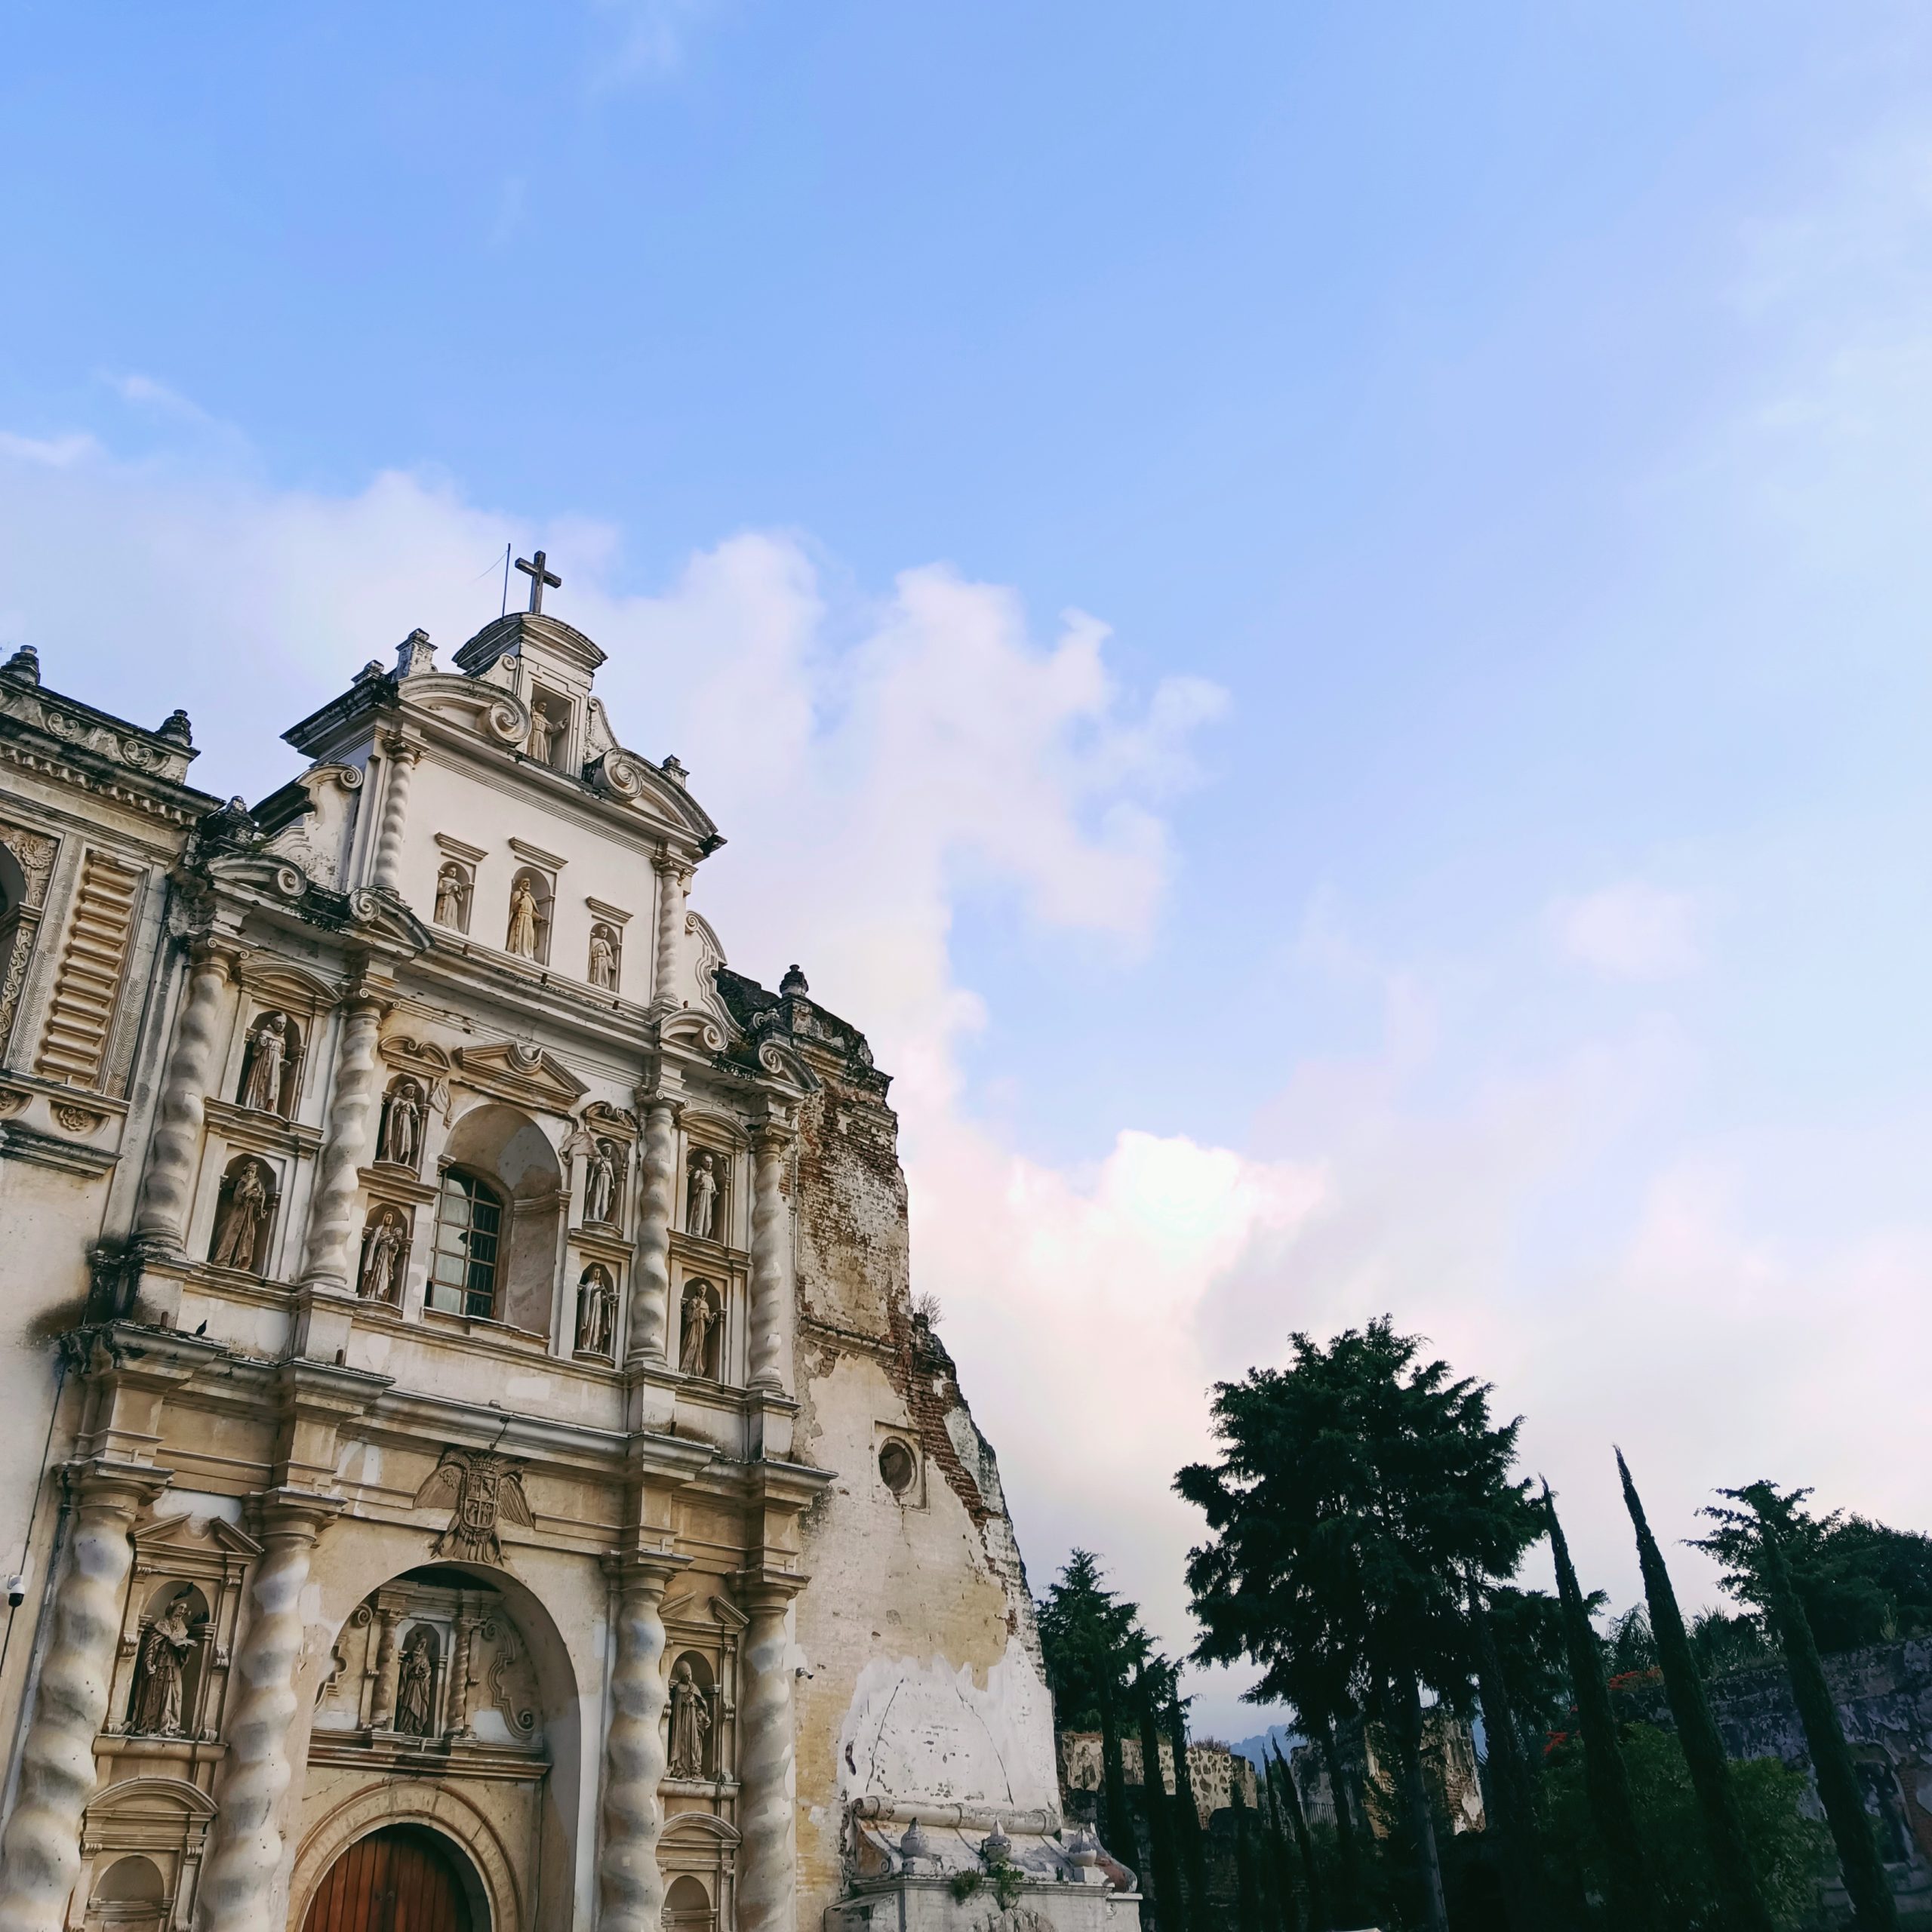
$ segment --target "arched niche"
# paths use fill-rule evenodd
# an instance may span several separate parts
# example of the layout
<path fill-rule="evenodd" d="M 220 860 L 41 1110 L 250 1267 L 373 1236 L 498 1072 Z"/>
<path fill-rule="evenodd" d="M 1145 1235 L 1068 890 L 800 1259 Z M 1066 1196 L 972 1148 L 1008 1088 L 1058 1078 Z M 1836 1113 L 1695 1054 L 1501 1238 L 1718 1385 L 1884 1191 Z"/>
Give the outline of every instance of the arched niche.
<path fill-rule="evenodd" d="M 245 1109 L 287 1118 L 293 1114 L 305 1043 L 303 1028 L 294 1015 L 285 1008 L 271 1006 L 258 1008 L 248 1020 L 236 1102 Z"/>
<path fill-rule="evenodd" d="M 141 1854 L 129 1854 L 115 1859 L 99 1873 L 90 1898 L 85 1924 L 90 1932 L 97 1928 L 115 1928 L 115 1932 L 162 1932 L 171 1900 L 162 1872 L 153 1860 Z"/>
<path fill-rule="evenodd" d="M 463 934 L 469 931 L 475 878 L 471 866 L 453 857 L 446 857 L 439 866 L 434 903 L 434 924 Z"/>
<path fill-rule="evenodd" d="M 497 1235 L 492 1318 L 533 1334 L 549 1336 L 555 1297 L 560 1219 L 566 1207 L 561 1164 L 548 1137 L 530 1116 L 509 1104 L 491 1102 L 474 1106 L 457 1119 L 444 1152 L 435 1253 L 432 1262 L 429 1306 L 463 1313 L 449 1292 L 454 1286 L 451 1258 L 459 1250 L 454 1230 L 464 1210 L 451 1177 L 468 1175 L 482 1182 L 499 1197 L 502 1224 Z"/>
<path fill-rule="evenodd" d="M 270 1163 L 253 1154 L 242 1154 L 232 1159 L 224 1171 L 218 1193 L 214 1226 L 210 1240 L 209 1260 L 214 1265 L 257 1275 L 266 1273 L 279 1198 L 279 1179 Z"/>
<path fill-rule="evenodd" d="M 445 1832 L 475 1863 L 489 1905 L 488 1924 L 507 1928 L 570 1924 L 579 1829 L 594 1831 L 594 1812 L 584 1819 L 587 1774 L 595 1790 L 594 1739 L 586 1737 L 579 1678 L 568 1647 L 543 1598 L 518 1577 L 491 1566 L 447 1561 L 390 1574 L 371 1561 L 377 1546 L 344 1544 L 331 1588 L 363 1592 L 321 1652 L 311 1694 L 326 1677 L 309 1734 L 309 1764 L 330 1767 L 332 1789 L 340 1789 L 340 1772 L 362 1766 L 368 1780 L 321 1814 L 305 1818 L 290 1888 L 291 1925 L 299 1926 L 321 1876 L 349 1843 L 383 1825 L 416 1821 Z M 373 1761 L 384 1754 L 374 1670 L 381 1664 L 386 1624 L 396 1655 L 412 1623 L 438 1620 L 446 1660 L 455 1635 L 454 1612 L 466 1594 L 476 1622 L 472 1632 L 472 1739 L 457 1742 L 435 1780 L 398 1779 Z M 514 1743 L 531 1754 L 537 1810 L 534 1845 L 511 1834 L 494 1800 L 479 1807 L 460 1774 L 466 1749 L 494 1755 L 494 1775 L 502 1777 L 504 1746 Z M 493 1614 L 506 1620 L 521 1664 L 500 1672 L 505 1646 L 483 1629 Z"/>
<path fill-rule="evenodd" d="M 554 886 L 549 875 L 537 866 L 520 866 L 512 876 L 506 915 L 505 950 L 538 964 L 548 963 L 553 918 Z"/>
<path fill-rule="evenodd" d="M 664 1903 L 663 1922 L 666 1932 L 712 1932 L 717 1922 L 715 1906 L 702 1879 L 687 1872 L 672 1879 L 667 1890 Z"/>
<path fill-rule="evenodd" d="M 378 1134 L 377 1159 L 381 1163 L 401 1168 L 413 1174 L 420 1171 L 429 1099 L 421 1081 L 411 1074 L 401 1073 L 391 1081 L 383 1097 Z"/>
<path fill-rule="evenodd" d="M 191 1583 L 168 1580 L 155 1586 L 140 1616 L 122 1729 L 130 1737 L 176 1738 L 195 1736 L 212 1619 L 208 1600 L 200 1589 Z"/>
<path fill-rule="evenodd" d="M 728 1822 L 709 1811 L 683 1810 L 668 1819 L 659 1844 L 659 1864 L 667 1886 L 663 1921 L 666 1932 L 705 1932 L 734 1924 L 736 1862 L 740 1835 Z"/>

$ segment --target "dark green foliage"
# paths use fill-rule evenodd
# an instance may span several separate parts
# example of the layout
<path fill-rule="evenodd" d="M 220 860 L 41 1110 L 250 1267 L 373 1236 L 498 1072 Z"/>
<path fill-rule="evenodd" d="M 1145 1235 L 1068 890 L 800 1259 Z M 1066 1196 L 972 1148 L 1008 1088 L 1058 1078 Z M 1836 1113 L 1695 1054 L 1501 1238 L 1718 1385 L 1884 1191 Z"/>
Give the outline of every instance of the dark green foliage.
<path fill-rule="evenodd" d="M 1309 1921 L 1315 1932 L 1321 1932 L 1333 1923 L 1328 1914 L 1320 1866 L 1291 1767 L 1276 1747 L 1270 1770 L 1270 1784 L 1282 1809 L 1292 1835 L 1307 1900 Z"/>
<path fill-rule="evenodd" d="M 1638 1822 L 1664 1900 L 1665 1921 L 1671 1928 L 1703 1932 L 1724 1924 L 1704 1838 L 1702 1818 L 1682 1748 L 1670 1732 L 1634 1724 L 1623 1732 L 1623 1752 Z M 1773 1924 L 1782 1930 L 1811 1924 L 1817 1882 L 1829 1864 L 1829 1847 L 1823 1829 L 1801 1814 L 1804 1777 L 1774 1759 L 1758 1759 L 1730 1767 L 1744 1838 Z M 1544 1780 L 1549 1844 L 1568 1894 L 1605 1892 L 1609 1881 L 1602 1852 L 1593 1830 L 1581 1746 L 1574 1738 L 1555 1747 L 1546 1762 Z M 1605 1932 L 1622 1932 L 1613 1916 Z"/>
<path fill-rule="evenodd" d="M 1713 1889 L 1721 1903 L 1726 1932 L 1771 1932 L 1772 1920 L 1752 1869 L 1734 1780 L 1680 1614 L 1666 1566 L 1651 1530 L 1621 1451 L 1616 1457 L 1626 1506 L 1632 1522 L 1644 1582 L 1653 1649 L 1661 1669 L 1681 1749 L 1698 1801 Z"/>
<path fill-rule="evenodd" d="M 1175 1764 L 1176 1789 L 1174 1812 L 1189 1903 L 1189 1923 L 1192 1932 L 1218 1932 L 1209 1900 L 1205 1841 L 1192 1786 L 1187 1754 L 1188 1740 L 1183 1706 L 1171 1679 L 1168 1686 L 1166 1721 Z"/>
<path fill-rule="evenodd" d="M 1152 1889 L 1157 1921 L 1161 1932 L 1184 1932 L 1188 1921 L 1175 1835 L 1176 1821 L 1161 1770 L 1158 1684 L 1144 1669 L 1136 1675 L 1134 1703 L 1143 1761 L 1143 1792 L 1148 1820 L 1152 1869 L 1143 1889 Z"/>
<path fill-rule="evenodd" d="M 1453 1378 L 1445 1362 L 1420 1362 L 1420 1346 L 1383 1318 L 1340 1335 L 1325 1349 L 1297 1333 L 1288 1370 L 1253 1370 L 1242 1382 L 1217 1384 L 1212 1412 L 1221 1460 L 1181 1470 L 1175 1486 L 1206 1515 L 1211 1540 L 1191 1552 L 1186 1577 L 1204 1634 L 1195 1654 L 1204 1663 L 1250 1660 L 1263 1667 L 1253 1700 L 1289 1703 L 1310 1734 L 1339 1713 L 1341 1697 L 1386 1687 L 1404 1753 L 1414 1751 L 1415 1725 L 1407 1721 L 1423 1686 L 1460 1697 L 1469 1670 L 1460 1595 L 1464 1574 L 1506 1577 L 1537 1531 L 1522 1484 L 1511 1478 L 1518 1424 L 1492 1425 L 1486 1384 Z M 1430 1865 L 1424 1900 L 1440 1896 L 1419 1767 L 1404 1764 L 1401 1780 L 1419 1854 Z M 1440 1932 L 1441 1912 L 1431 1909 L 1427 1923 Z"/>
<path fill-rule="evenodd" d="M 1076 1549 L 1037 1607 L 1038 1623 L 1050 1688 L 1054 1697 L 1057 1722 L 1064 1728 L 1098 1728 L 1102 1734 L 1104 1797 L 1103 1840 L 1115 1856 L 1131 1867 L 1140 1856 L 1128 1801 L 1119 1742 L 1128 1680 L 1148 1659 L 1151 1644 L 1139 1624 L 1137 1604 L 1122 1601 L 1104 1586 L 1097 1558 L 1089 1552 Z"/>
<path fill-rule="evenodd" d="M 1737 1506 L 1706 1510 L 1721 1526 L 1703 1547 L 1718 1546 L 1727 1564 L 1734 1563 L 1740 1593 L 1745 1583 L 1764 1609 L 1783 1656 L 1812 1762 L 1813 1771 L 1860 1932 L 1892 1932 L 1897 1914 L 1835 1702 L 1783 1542 L 1789 1534 L 1801 1549 L 1816 1547 L 1797 1524 L 1804 1491 L 1783 1496 L 1769 1484 L 1761 1483 L 1720 1493 Z"/>
<path fill-rule="evenodd" d="M 1255 1847 L 1250 1814 L 1245 1804 L 1238 1764 L 1230 1784 L 1238 1880 L 1238 1922 L 1239 1932 L 1265 1932 L 1263 1921 L 1260 1888 L 1256 1868 Z"/>
<path fill-rule="evenodd" d="M 1649 1614 L 1644 1606 L 1634 1606 L 1612 1623 L 1607 1647 L 1606 1666 L 1612 1678 L 1640 1677 L 1659 1668 L 1660 1659 Z"/>
<path fill-rule="evenodd" d="M 1571 1725 L 1574 1700 L 1571 1689 L 1562 1609 L 1559 1599 L 1549 1592 L 1498 1583 L 1485 1590 L 1488 1617 L 1501 1660 L 1503 1684 L 1527 1753 L 1540 1750 L 1543 1739 Z M 1606 1601 L 1603 1593 L 1593 1591 L 1585 1599 L 1586 1611 L 1593 1617 Z"/>
<path fill-rule="evenodd" d="M 1712 1609 L 1695 1616 L 1689 1633 L 1691 1648 L 1700 1671 L 1706 1681 L 1735 1672 L 1778 1663 L 1777 1650 L 1758 1617 Z"/>
<path fill-rule="evenodd" d="M 1487 1747 L 1489 1832 L 1492 1834 L 1507 1918 L 1512 1932 L 1537 1932 L 1552 1922 L 1537 1841 L 1535 1783 L 1512 1705 L 1491 1620 L 1479 1585 L 1471 1583 L 1469 1616 Z"/>
<path fill-rule="evenodd" d="M 1825 1654 L 1932 1632 L 1932 1537 L 1895 1530 L 1842 1512 L 1815 1518 L 1803 1507 L 1810 1490 L 1783 1491 L 1762 1481 L 1749 1487 L 1762 1503 L 1761 1520 L 1776 1531 L 1817 1647 Z M 1763 1613 L 1770 1607 L 1757 1557 L 1758 1511 L 1709 1511 L 1719 1526 L 1697 1546 L 1715 1556 L 1725 1569 L 1724 1587 L 1734 1596 Z"/>
<path fill-rule="evenodd" d="M 1266 1823 L 1276 1905 L 1276 1918 L 1281 1932 L 1301 1932 L 1301 1915 L 1297 1901 L 1295 1879 L 1297 1861 L 1275 1775 L 1275 1762 L 1266 1746 L 1259 1770 L 1263 1795 L 1260 1809 Z"/>
<path fill-rule="evenodd" d="M 1576 1698 L 1589 1813 L 1601 1854 L 1604 1891 L 1617 1932 L 1659 1932 L 1662 1924 L 1659 1902 L 1636 1818 L 1601 1653 L 1546 1484 L 1543 1494 L 1563 1611 L 1571 1678 Z"/>

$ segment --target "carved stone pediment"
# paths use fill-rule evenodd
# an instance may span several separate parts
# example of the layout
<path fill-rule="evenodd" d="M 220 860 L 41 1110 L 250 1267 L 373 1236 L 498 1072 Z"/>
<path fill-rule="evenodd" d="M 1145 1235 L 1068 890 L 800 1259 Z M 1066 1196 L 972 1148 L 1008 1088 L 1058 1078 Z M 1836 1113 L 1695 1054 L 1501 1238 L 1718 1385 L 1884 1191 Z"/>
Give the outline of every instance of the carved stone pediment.
<path fill-rule="evenodd" d="M 200 1520 L 181 1515 L 152 1518 L 137 1524 L 131 1533 L 137 1552 L 137 1568 L 190 1577 L 216 1577 L 238 1573 L 261 1554 L 263 1546 L 245 1531 L 218 1516 Z"/>
<path fill-rule="evenodd" d="M 693 1592 L 665 1602 L 661 1613 L 665 1625 L 689 1630 L 709 1624 L 731 1634 L 747 1628 L 749 1619 L 726 1599 L 716 1595 L 701 1595 Z"/>
<path fill-rule="evenodd" d="M 634 1115 L 602 1102 L 593 1101 L 586 1106 L 581 1116 L 582 1128 L 592 1137 L 614 1135 L 629 1140 L 638 1138 L 639 1126 Z"/>
<path fill-rule="evenodd" d="M 553 1112 L 571 1114 L 589 1090 L 555 1057 L 541 1049 L 528 1048 L 513 1041 L 457 1048 L 454 1057 L 460 1079 L 466 1084 L 527 1106 Z"/>

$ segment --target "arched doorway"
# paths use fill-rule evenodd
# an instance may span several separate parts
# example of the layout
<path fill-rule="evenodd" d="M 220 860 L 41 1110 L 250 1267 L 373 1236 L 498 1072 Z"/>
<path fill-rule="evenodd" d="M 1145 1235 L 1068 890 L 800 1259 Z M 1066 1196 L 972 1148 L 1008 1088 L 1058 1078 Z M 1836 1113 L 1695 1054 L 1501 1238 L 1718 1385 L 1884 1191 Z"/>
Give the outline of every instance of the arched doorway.
<path fill-rule="evenodd" d="M 415 1826 L 392 1826 L 365 1835 L 346 1848 L 325 1876 L 309 1906 L 302 1932 L 490 1932 L 486 1918 L 471 1903 L 481 1890 L 460 1867 L 460 1855 L 438 1833 Z"/>

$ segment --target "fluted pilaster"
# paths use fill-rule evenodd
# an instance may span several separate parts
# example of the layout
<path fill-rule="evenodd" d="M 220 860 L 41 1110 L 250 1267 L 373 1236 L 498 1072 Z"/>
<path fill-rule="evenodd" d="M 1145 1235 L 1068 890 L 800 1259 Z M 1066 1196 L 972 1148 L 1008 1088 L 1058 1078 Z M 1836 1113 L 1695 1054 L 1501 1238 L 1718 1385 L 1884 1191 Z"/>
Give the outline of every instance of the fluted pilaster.
<path fill-rule="evenodd" d="M 666 1585 L 681 1558 L 634 1556 L 613 1561 L 620 1585 L 617 1614 L 617 1656 L 612 1678 L 612 1715 L 607 1740 L 603 1812 L 604 1841 L 599 1867 L 601 1897 L 600 1932 L 658 1932 L 665 1889 L 656 1854 L 664 1817 L 659 1787 L 666 1764 L 661 1725 L 667 1696 L 662 1663 L 666 1639 L 660 1607 Z"/>
<path fill-rule="evenodd" d="M 677 989 L 681 985 L 687 896 L 692 872 L 674 854 L 661 851 L 653 862 L 658 883 L 652 1006 L 654 1011 L 674 1010 L 682 1003 Z"/>
<path fill-rule="evenodd" d="M 167 1480 L 165 1472 L 128 1465 L 72 1465 L 66 1476 L 74 1515 L 66 1564 L 55 1586 L 49 1643 L 22 1752 L 17 1798 L 0 1844 L 0 1932 L 56 1932 L 66 1923 L 66 1908 L 79 1867 L 81 1818 L 96 1783 L 95 1740 L 103 1724 L 121 1625 L 123 1592 L 133 1558 L 128 1531 L 143 1500 Z"/>
<path fill-rule="evenodd" d="M 642 1189 L 633 1278 L 627 1355 L 630 1359 L 662 1361 L 665 1358 L 670 1280 L 670 1239 L 676 1192 L 675 1104 L 663 1100 L 653 1100 L 645 1108 L 642 1156 Z"/>
<path fill-rule="evenodd" d="M 372 888 L 394 893 L 399 892 L 410 794 L 420 748 L 399 737 L 392 737 L 383 743 L 389 768 L 370 881 Z"/>
<path fill-rule="evenodd" d="M 743 1592 L 740 1601 L 749 1616 L 743 1654 L 747 1682 L 739 1727 L 740 1792 L 737 1932 L 794 1932 L 795 1876 L 793 1679 L 786 1618 L 791 1588 L 758 1585 Z"/>
<path fill-rule="evenodd" d="M 345 1012 L 328 1130 L 310 1218 L 302 1278 L 305 1285 L 328 1286 L 346 1291 L 349 1285 L 360 1169 L 370 1153 L 370 1124 L 380 1083 L 377 1041 L 383 1006 L 373 998 L 352 1000 Z"/>
<path fill-rule="evenodd" d="M 229 1752 L 209 1858 L 200 1887 L 202 1932 L 279 1932 L 270 1915 L 271 1897 L 285 1847 L 280 1810 L 293 1774 L 288 1753 L 289 1735 L 298 1708 L 294 1681 L 303 1646 L 300 1598 L 309 1579 L 314 1545 L 322 1527 L 342 1506 L 338 1500 L 284 1489 L 265 1498 L 261 1509 L 263 1551 L 249 1583 L 251 1619 L 238 1649 L 232 1680 L 232 1711 L 227 1724 Z"/>
<path fill-rule="evenodd" d="M 227 954 L 203 941 L 194 948 L 174 1047 L 165 1070 L 134 1228 L 135 1236 L 146 1245 L 179 1254 L 185 1241 L 196 1161 L 202 1132 L 205 1101 L 214 1072 L 231 964 Z"/>
<path fill-rule="evenodd" d="M 787 1131 L 768 1121 L 753 1131 L 754 1169 L 751 1231 L 748 1381 L 752 1388 L 783 1389 L 785 1300 L 789 1281 L 789 1229 L 783 1186 L 785 1157 L 791 1140 Z"/>

